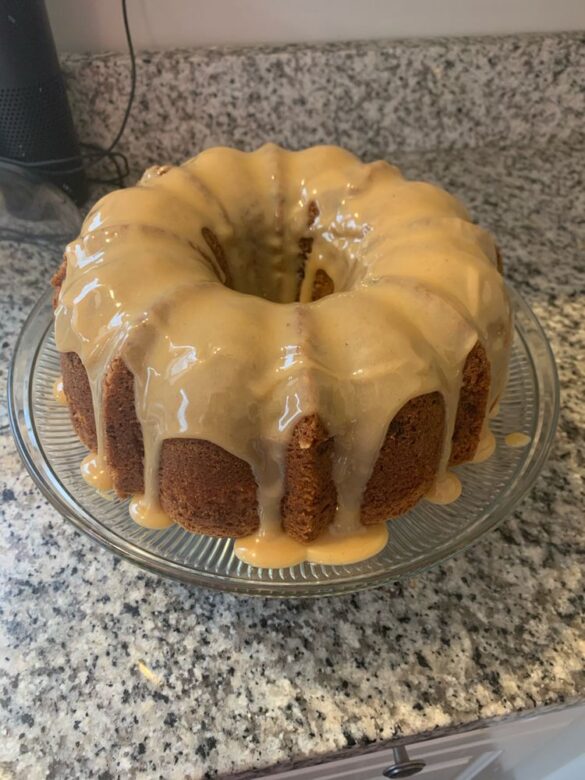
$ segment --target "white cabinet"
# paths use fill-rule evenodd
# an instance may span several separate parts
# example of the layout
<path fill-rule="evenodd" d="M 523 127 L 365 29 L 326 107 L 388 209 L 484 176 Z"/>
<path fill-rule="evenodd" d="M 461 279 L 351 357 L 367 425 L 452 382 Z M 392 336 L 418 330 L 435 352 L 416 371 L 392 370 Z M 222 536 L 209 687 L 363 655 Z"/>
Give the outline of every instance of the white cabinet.
<path fill-rule="evenodd" d="M 394 777 L 412 776 L 427 780 L 551 780 L 585 780 L 585 705 L 533 716 L 484 725 L 467 732 L 406 744 L 407 756 L 390 747 L 352 757 L 335 759 L 316 765 L 266 774 L 262 776 L 283 780 L 381 780 L 386 772 L 394 766 Z M 406 774 L 409 767 L 414 771 L 411 775 Z M 399 764 L 401 758 L 411 762 Z"/>

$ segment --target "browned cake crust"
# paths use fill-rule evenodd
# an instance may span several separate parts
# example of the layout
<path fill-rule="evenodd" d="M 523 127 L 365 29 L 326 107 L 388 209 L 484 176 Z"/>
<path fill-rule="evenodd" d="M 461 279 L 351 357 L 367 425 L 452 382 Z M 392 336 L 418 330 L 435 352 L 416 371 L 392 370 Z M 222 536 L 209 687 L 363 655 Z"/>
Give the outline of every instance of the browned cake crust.
<path fill-rule="evenodd" d="M 65 279 L 67 266 L 64 258 L 59 267 L 51 279 L 51 284 L 54 289 L 52 299 L 53 310 L 57 306 L 60 289 Z"/>
<path fill-rule="evenodd" d="M 121 358 L 116 358 L 109 364 L 103 387 L 103 403 L 105 426 L 105 453 L 115 490 L 120 497 L 125 497 L 143 493 L 144 489 L 143 460 L 143 439 L 142 430 L 136 414 L 134 384 L 134 377 Z"/>
<path fill-rule="evenodd" d="M 490 385 L 490 365 L 484 348 L 478 341 L 467 357 L 464 367 L 462 385 L 457 410 L 450 460 L 450 465 L 457 465 L 470 460 L 474 457 L 480 438 L 483 421 L 485 417 Z"/>
<path fill-rule="evenodd" d="M 390 423 L 378 458 L 364 494 L 361 513 L 362 522 L 366 525 L 373 525 L 404 513 L 414 506 L 430 488 L 436 475 L 441 455 L 445 421 L 445 404 L 442 396 L 438 391 L 411 399 L 405 404 Z"/>
<path fill-rule="evenodd" d="M 334 285 L 333 281 L 323 269 L 318 269 L 315 275 L 312 292 L 312 300 L 315 301 L 320 299 L 334 292 Z"/>
<path fill-rule="evenodd" d="M 303 419 L 295 426 L 288 449 L 284 493 L 281 505 L 282 521 L 283 528 L 292 538 L 305 542 L 313 541 L 332 522 L 336 509 L 337 497 L 332 475 L 333 440 L 317 415 L 312 415 Z"/>
<path fill-rule="evenodd" d="M 193 439 L 172 439 L 162 442 L 160 473 L 160 501 L 162 509 L 174 520 L 191 532 L 222 536 L 244 536 L 257 530 L 259 523 L 256 494 L 256 483 L 249 464 L 210 442 Z"/>
<path fill-rule="evenodd" d="M 78 436 L 88 449 L 95 451 L 97 447 L 96 431 L 91 391 L 86 371 L 78 356 L 74 352 L 60 354 L 60 361 L 64 392 L 67 400 L 73 426 Z"/>

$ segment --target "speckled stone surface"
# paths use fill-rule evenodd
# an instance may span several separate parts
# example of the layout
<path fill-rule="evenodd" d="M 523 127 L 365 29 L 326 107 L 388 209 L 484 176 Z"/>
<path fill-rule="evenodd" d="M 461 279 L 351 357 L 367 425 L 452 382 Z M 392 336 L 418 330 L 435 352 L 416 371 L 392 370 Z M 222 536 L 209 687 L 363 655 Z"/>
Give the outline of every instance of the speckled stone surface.
<path fill-rule="evenodd" d="M 460 729 L 479 720 L 522 713 L 582 698 L 584 689 L 583 571 L 585 562 L 583 437 L 585 382 L 583 367 L 585 300 L 585 149 L 577 127 L 558 127 L 530 146 L 521 131 L 505 148 L 481 144 L 472 131 L 451 140 L 471 143 L 444 152 L 392 150 L 407 137 L 378 139 L 375 154 L 396 161 L 410 176 L 434 179 L 466 200 L 477 219 L 494 231 L 503 250 L 508 276 L 542 320 L 557 356 L 562 390 L 562 412 L 558 434 L 549 460 L 531 492 L 502 526 L 466 552 L 412 581 L 338 599 L 288 602 L 237 598 L 165 581 L 121 562 L 70 527 L 41 497 L 18 459 L 9 431 L 4 400 L 0 413 L 0 777 L 18 780 L 127 777 L 170 780 L 231 775 L 324 756 L 433 732 Z M 23 320 L 58 262 L 57 252 L 0 241 L 1 383 L 5 385 L 7 360 Z M 139 148 L 154 160 L 185 157 L 194 141 L 190 131 L 174 127 L 160 144 L 153 142 L 155 124 L 167 121 L 139 99 L 151 133 Z M 242 139 L 249 121 L 251 146 L 263 131 L 252 113 L 237 122 Z M 357 136 L 324 124 L 321 139 L 338 141 Z M 102 57 L 81 76 L 87 79 L 108 60 Z M 237 136 L 210 132 L 207 139 L 233 141 Z M 169 75 L 160 89 L 179 89 Z M 569 39 L 567 62 L 578 56 Z M 191 77 L 191 57 L 179 80 Z M 541 41 L 541 51 L 560 45 Z M 568 99 L 580 113 L 579 97 Z M 318 112 L 310 120 L 319 128 Z"/>
<path fill-rule="evenodd" d="M 269 140 L 294 149 L 320 143 L 338 143 L 366 159 L 377 159 L 394 150 L 427 150 L 498 143 L 541 144 L 550 139 L 584 138 L 585 94 L 582 77 L 585 70 L 585 33 L 577 34 L 405 42 L 354 43 L 312 46 L 143 53 L 138 57 L 136 107 L 126 130 L 125 143 L 133 170 L 140 171 L 149 164 L 180 161 L 211 145 L 229 145 L 250 150 Z M 72 103 L 82 139 L 106 145 L 112 140 L 120 124 L 129 87 L 129 59 L 121 53 L 88 58 L 77 55 L 63 59 Z"/>

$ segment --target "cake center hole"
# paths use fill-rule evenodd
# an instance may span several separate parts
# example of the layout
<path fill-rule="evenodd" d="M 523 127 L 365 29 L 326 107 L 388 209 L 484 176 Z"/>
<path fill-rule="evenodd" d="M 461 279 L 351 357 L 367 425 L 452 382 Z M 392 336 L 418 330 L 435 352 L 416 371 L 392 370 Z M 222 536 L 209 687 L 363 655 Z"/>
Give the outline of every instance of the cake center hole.
<path fill-rule="evenodd" d="M 218 270 L 226 286 L 239 292 L 255 296 L 278 303 L 305 302 L 315 301 L 335 292 L 335 284 L 328 272 L 318 266 L 316 258 L 312 256 L 314 238 L 309 232 L 319 213 L 316 203 L 312 202 L 308 206 L 307 223 L 307 234 L 298 237 L 288 236 L 282 226 L 277 226 L 274 231 L 261 231 L 240 236 L 233 246 L 223 246 L 212 229 L 202 228 L 202 235 L 214 258 L 208 258 Z"/>

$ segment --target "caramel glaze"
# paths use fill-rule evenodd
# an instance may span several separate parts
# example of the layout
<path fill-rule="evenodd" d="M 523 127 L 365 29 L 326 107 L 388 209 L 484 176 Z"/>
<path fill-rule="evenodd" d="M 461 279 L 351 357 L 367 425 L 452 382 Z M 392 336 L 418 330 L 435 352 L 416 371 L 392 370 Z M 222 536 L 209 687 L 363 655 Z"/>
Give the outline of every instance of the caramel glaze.
<path fill-rule="evenodd" d="M 112 481 L 105 460 L 96 453 L 90 452 L 83 460 L 80 466 L 80 470 L 83 478 L 89 485 L 100 491 L 109 491 L 112 487 Z"/>
<path fill-rule="evenodd" d="M 476 452 L 472 460 L 473 463 L 482 463 L 489 459 L 495 451 L 496 447 L 496 442 L 494 434 L 490 429 L 487 421 L 484 421 L 481 437 L 477 447 Z"/>
<path fill-rule="evenodd" d="M 454 472 L 446 471 L 438 477 L 430 491 L 426 494 L 425 498 L 432 503 L 440 505 L 450 504 L 458 499 L 461 493 L 462 487 L 460 479 Z"/>
<path fill-rule="evenodd" d="M 527 446 L 531 441 L 529 436 L 521 432 L 513 432 L 506 435 L 505 440 L 506 446 L 513 448 L 521 448 Z"/>
<path fill-rule="evenodd" d="M 333 474 L 339 501 L 329 536 L 364 540 L 359 507 L 390 422 L 406 402 L 424 394 L 440 392 L 446 406 L 442 453 L 437 483 L 445 480 L 465 359 L 477 342 L 485 347 L 490 367 L 489 409 L 504 389 L 512 330 L 512 317 L 492 236 L 472 223 L 464 207 L 453 197 L 431 184 L 406 181 L 396 168 L 384 162 L 364 164 L 343 149 L 323 146 L 292 153 L 269 143 L 251 154 L 225 148 L 210 149 L 180 166 L 149 168 L 136 187 L 112 193 L 97 203 L 85 219 L 80 236 L 66 250 L 67 269 L 55 312 L 57 348 L 79 355 L 89 379 L 96 418 L 97 458 L 103 460 L 102 382 L 111 361 L 120 356 L 134 376 L 136 408 L 144 439 L 144 496 L 138 498 L 137 516 L 149 526 L 149 512 L 161 526 L 158 479 L 161 447 L 165 439 L 185 437 L 209 441 L 250 464 L 256 480 L 260 522 L 258 537 L 245 543 L 266 563 L 269 557 L 257 549 L 264 539 L 268 551 L 282 535 L 280 514 L 287 447 L 296 422 L 317 413 L 334 441 Z M 324 292 L 315 301 L 315 285 Z"/>

